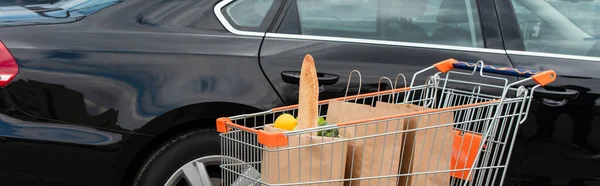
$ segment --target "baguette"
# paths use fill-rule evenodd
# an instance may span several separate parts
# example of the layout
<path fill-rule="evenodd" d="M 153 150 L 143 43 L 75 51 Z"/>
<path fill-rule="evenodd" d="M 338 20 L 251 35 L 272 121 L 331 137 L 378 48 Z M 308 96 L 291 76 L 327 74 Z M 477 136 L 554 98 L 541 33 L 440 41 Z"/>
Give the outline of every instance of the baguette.
<path fill-rule="evenodd" d="M 298 122 L 297 129 L 302 129 L 311 128 L 316 126 L 318 122 L 318 106 L 319 88 L 316 70 L 314 60 L 310 54 L 307 54 L 305 57 L 301 68 L 299 86 L 299 95 L 298 118 Z"/>

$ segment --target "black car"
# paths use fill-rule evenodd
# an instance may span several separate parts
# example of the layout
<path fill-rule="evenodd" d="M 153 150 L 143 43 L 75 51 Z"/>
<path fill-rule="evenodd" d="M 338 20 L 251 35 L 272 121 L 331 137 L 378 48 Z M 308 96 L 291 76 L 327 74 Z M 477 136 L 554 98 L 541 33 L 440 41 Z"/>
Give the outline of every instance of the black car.
<path fill-rule="evenodd" d="M 295 72 L 299 71 L 303 57 L 308 53 L 314 57 L 321 81 L 320 100 L 344 96 L 349 72 L 359 70 L 362 76 L 361 93 L 377 91 L 379 86 L 389 89 L 391 85 L 378 83 L 380 76 L 394 77 L 401 72 L 410 77 L 417 71 L 447 58 L 473 62 L 481 60 L 490 65 L 540 70 L 554 69 L 560 77 L 536 97 L 527 121 L 520 128 L 504 185 L 600 185 L 600 118 L 600 0 L 262 0 L 63 0 L 52 4 L 0 7 L 0 185 L 96 185 L 101 186 L 124 185 L 197 185 L 198 170 L 206 170 L 216 186 L 219 181 L 220 139 L 215 129 L 215 118 L 259 111 L 297 103 L 298 87 Z M 358 86 L 350 86 L 355 94 Z"/>

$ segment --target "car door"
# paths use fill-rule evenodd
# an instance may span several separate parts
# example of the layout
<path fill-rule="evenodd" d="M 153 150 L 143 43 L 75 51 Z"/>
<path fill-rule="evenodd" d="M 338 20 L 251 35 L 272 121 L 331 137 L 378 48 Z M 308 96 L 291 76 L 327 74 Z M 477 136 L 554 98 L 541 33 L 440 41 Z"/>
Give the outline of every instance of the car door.
<path fill-rule="evenodd" d="M 265 74 L 283 99 L 288 104 L 296 104 L 298 95 L 297 76 L 305 54 L 311 54 L 315 60 L 320 82 L 320 99 L 327 99 L 346 95 L 346 88 L 352 71 L 356 70 L 360 73 L 361 81 L 357 73 L 353 73 L 347 95 L 357 94 L 360 81 L 360 94 L 389 88 L 396 83 L 384 80 L 380 82 L 380 77 L 387 77 L 392 81 L 401 73 L 410 79 L 415 72 L 443 60 L 450 58 L 474 62 L 482 59 L 486 64 L 510 66 L 510 62 L 504 52 L 492 3 L 472 0 L 422 0 L 416 1 L 398 0 L 293 0 L 289 2 L 270 32 L 265 35 L 260 54 L 260 62 Z M 414 82 L 423 83 L 426 77 L 420 77 Z M 406 86 L 400 77 L 397 87 Z"/>
<path fill-rule="evenodd" d="M 515 148 L 520 150 L 519 156 L 512 156 L 522 163 L 521 167 L 510 170 L 521 179 L 515 182 L 524 185 L 600 185 L 600 171 L 599 151 L 600 143 L 600 122 L 599 118 L 600 98 L 600 9 L 600 0 L 576 0 L 572 1 L 550 0 L 516 0 L 504 1 L 496 0 L 508 55 L 516 67 L 540 70 L 554 69 L 558 75 L 557 80 L 540 93 L 554 91 L 553 99 L 539 98 L 535 99 L 529 119 L 523 125 L 519 142 Z"/>

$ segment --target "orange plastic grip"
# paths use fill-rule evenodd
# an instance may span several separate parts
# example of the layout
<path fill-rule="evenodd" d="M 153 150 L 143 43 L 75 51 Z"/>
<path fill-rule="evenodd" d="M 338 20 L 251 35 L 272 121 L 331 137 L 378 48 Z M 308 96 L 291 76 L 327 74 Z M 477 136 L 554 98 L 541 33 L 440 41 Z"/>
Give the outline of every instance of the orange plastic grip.
<path fill-rule="evenodd" d="M 226 123 L 230 123 L 232 122 L 231 119 L 225 117 L 221 117 L 216 120 L 216 126 L 217 132 L 222 133 L 228 132 L 229 130 L 227 126 L 226 127 Z"/>
<path fill-rule="evenodd" d="M 454 130 L 454 137 L 452 147 L 452 157 L 450 163 L 450 170 L 461 169 L 467 169 L 472 167 L 477 155 L 482 139 L 481 135 L 468 132 L 463 132 L 465 133 L 461 135 L 462 131 Z M 464 171 L 457 171 L 451 172 L 451 176 L 454 177 L 469 181 L 473 179 L 468 178 L 470 170 L 466 170 Z M 483 147 L 485 149 L 485 143 Z"/>
<path fill-rule="evenodd" d="M 263 145 L 269 147 L 278 147 L 287 146 L 288 144 L 288 137 L 283 134 L 284 133 L 278 132 L 267 132 L 263 130 L 258 130 L 257 133 L 258 142 Z"/>
<path fill-rule="evenodd" d="M 537 83 L 542 86 L 544 86 L 551 83 L 555 80 L 557 76 L 555 71 L 553 70 L 548 70 L 536 74 L 532 76 L 532 79 Z"/>
<path fill-rule="evenodd" d="M 453 69 L 453 63 L 458 62 L 458 61 L 452 58 L 450 58 L 443 61 L 439 62 L 433 65 L 440 71 L 440 72 L 445 73 Z"/>
<path fill-rule="evenodd" d="M 269 132 L 262 130 L 258 130 L 244 126 L 232 123 L 231 119 L 225 117 L 217 118 L 216 125 L 218 133 L 225 133 L 230 131 L 228 125 L 232 126 L 237 129 L 257 134 L 257 139 L 259 143 L 265 146 L 270 147 L 279 147 L 288 145 L 288 137 L 283 134 L 284 133 L 278 132 Z"/>

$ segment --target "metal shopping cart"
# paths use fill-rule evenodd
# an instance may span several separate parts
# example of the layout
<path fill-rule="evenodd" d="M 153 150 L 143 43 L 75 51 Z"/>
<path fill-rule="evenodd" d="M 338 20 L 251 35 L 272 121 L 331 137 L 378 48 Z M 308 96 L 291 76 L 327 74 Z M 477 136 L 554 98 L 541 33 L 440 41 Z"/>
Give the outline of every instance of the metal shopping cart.
<path fill-rule="evenodd" d="M 557 76 L 553 70 L 541 72 L 520 69 L 502 68 L 486 65 L 482 61 L 470 63 L 448 59 L 415 73 L 408 87 L 400 88 L 394 86 L 389 90 L 319 101 L 319 113 L 329 124 L 312 128 L 287 131 L 275 129 L 270 124 L 283 113 L 297 115 L 297 106 L 282 107 L 263 112 L 217 119 L 217 127 L 220 132 L 223 158 L 220 166 L 224 185 L 417 185 L 502 185 L 519 125 L 526 119 L 535 89 L 553 82 Z M 523 77 L 520 81 L 510 82 L 507 78 L 485 75 L 491 73 Z M 426 78 L 425 83 L 416 85 L 415 80 L 422 76 Z M 538 83 L 527 88 L 523 84 L 529 82 Z M 382 77 L 386 81 L 392 84 L 391 79 Z M 354 71 L 350 74 L 356 74 L 360 77 L 360 72 Z M 396 82 L 404 75 L 396 76 Z M 328 132 L 335 135 L 319 135 Z"/>

